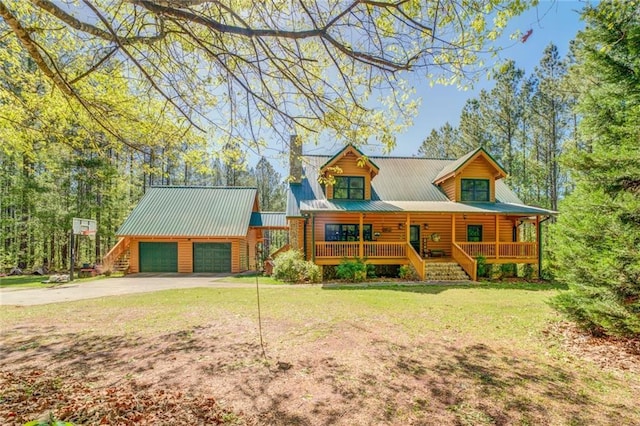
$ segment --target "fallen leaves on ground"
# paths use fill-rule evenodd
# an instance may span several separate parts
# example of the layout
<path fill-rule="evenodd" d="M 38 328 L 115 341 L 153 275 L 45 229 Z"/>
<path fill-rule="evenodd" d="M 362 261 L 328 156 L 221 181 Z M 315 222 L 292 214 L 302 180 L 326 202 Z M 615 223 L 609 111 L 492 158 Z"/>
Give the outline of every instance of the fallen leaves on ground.
<path fill-rule="evenodd" d="M 2 424 L 22 424 L 31 420 L 52 418 L 77 424 L 103 424 L 134 425 L 157 424 L 205 424 L 210 425 L 233 424 L 244 424 L 241 417 L 220 407 L 215 399 L 202 395 L 188 395 L 177 390 L 152 390 L 140 388 L 130 381 L 107 387 L 95 387 L 76 379 L 58 376 L 40 369 L 19 372 L 0 371 L 0 417 Z"/>
<path fill-rule="evenodd" d="M 548 333 L 559 337 L 567 350 L 578 358 L 591 360 L 603 368 L 610 368 L 637 373 L 640 373 L 640 338 L 634 338 L 598 337 L 581 330 L 572 323 L 565 322 L 561 322 L 549 327 Z"/>

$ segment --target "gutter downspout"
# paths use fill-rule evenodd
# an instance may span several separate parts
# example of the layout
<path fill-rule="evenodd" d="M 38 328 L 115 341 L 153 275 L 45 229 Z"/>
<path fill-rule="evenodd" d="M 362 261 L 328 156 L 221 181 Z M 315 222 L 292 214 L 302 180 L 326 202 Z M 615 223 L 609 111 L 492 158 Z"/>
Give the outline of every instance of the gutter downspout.
<path fill-rule="evenodd" d="M 538 227 L 537 231 L 538 239 L 538 278 L 540 279 L 542 271 L 542 227 L 542 223 L 550 219 L 551 217 L 552 216 L 547 216 L 547 217 L 543 219 L 538 222 Z"/>

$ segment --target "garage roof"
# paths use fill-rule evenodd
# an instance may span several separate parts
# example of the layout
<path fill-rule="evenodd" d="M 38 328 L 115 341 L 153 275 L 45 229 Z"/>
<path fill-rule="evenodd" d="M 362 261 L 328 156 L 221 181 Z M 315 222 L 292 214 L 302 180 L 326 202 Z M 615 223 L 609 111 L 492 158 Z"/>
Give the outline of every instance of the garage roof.
<path fill-rule="evenodd" d="M 257 188 L 235 187 L 203 187 L 163 186 L 161 187 L 151 187 L 146 193 L 117 232 L 117 236 L 154 236 L 219 237 L 246 237 L 252 212 L 256 204 Z"/>

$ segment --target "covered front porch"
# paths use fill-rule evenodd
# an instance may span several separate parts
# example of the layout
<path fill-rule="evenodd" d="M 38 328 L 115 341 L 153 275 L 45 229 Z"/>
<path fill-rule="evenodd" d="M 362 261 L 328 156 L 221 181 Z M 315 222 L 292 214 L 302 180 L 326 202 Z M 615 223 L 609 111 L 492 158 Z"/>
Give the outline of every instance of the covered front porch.
<path fill-rule="evenodd" d="M 457 262 L 472 279 L 476 280 L 477 258 L 482 255 L 487 263 L 522 263 L 537 264 L 539 260 L 539 231 L 540 217 L 504 214 L 407 213 L 403 214 L 361 213 L 310 214 L 307 224 L 312 237 L 308 244 L 308 257 L 319 265 L 336 265 L 346 258 L 362 258 L 373 264 L 412 264 L 423 280 L 430 262 Z"/>

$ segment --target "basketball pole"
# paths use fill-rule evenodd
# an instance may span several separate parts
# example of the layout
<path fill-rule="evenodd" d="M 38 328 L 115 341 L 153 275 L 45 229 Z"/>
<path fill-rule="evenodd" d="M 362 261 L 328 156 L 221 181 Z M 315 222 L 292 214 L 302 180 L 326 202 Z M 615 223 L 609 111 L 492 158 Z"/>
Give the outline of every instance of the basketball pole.
<path fill-rule="evenodd" d="M 69 281 L 73 281 L 74 277 L 74 265 L 75 261 L 74 256 L 75 255 L 74 248 L 74 232 L 72 228 L 71 232 L 70 245 L 70 264 L 71 262 L 70 268 Z"/>

